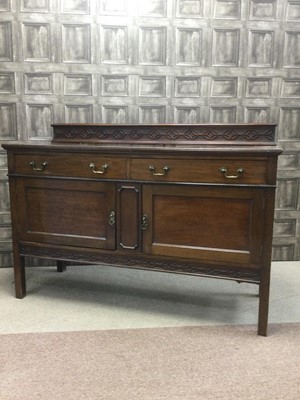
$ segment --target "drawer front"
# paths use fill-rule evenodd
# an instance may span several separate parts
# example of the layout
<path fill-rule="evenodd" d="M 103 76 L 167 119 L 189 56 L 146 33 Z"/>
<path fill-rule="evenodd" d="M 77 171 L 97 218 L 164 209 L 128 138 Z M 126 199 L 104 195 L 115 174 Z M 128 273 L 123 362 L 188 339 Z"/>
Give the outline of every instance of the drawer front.
<path fill-rule="evenodd" d="M 103 179 L 126 179 L 126 159 L 121 158 L 117 158 L 94 155 L 61 154 L 57 155 L 41 154 L 24 154 L 26 155 L 18 154 L 15 157 L 15 173 L 20 174 L 46 176 L 64 176 Z"/>
<path fill-rule="evenodd" d="M 130 178 L 136 180 L 178 182 L 195 182 L 214 183 L 237 184 L 265 184 L 267 180 L 267 164 L 266 160 L 231 160 L 229 159 L 203 160 L 153 159 L 132 159 L 130 167 Z"/>

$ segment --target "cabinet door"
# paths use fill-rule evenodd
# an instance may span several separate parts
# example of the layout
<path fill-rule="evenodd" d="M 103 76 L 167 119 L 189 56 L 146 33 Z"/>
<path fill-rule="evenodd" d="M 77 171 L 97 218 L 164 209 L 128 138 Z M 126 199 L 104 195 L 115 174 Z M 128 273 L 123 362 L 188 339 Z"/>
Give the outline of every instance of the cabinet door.
<path fill-rule="evenodd" d="M 87 182 L 71 180 L 28 178 L 16 178 L 18 198 L 17 210 L 18 232 L 18 238 L 22 240 L 45 243 L 91 247 L 105 249 L 113 249 L 115 245 L 115 187 L 113 183 L 93 182 Z"/>
<path fill-rule="evenodd" d="M 144 231 L 143 242 L 144 252 L 150 254 L 190 258 L 199 260 L 224 263 L 228 262 L 246 264 L 258 264 L 261 258 L 263 223 L 263 190 L 238 187 L 195 187 L 180 185 L 143 185 L 143 218 L 147 220 L 147 227 Z"/>

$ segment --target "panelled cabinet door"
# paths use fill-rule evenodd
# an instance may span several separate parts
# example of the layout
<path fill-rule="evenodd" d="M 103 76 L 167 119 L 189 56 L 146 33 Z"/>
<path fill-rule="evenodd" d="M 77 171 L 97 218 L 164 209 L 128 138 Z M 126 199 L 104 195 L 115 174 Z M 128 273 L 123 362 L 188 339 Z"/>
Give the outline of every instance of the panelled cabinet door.
<path fill-rule="evenodd" d="M 18 229 L 18 236 L 20 240 L 44 243 L 89 247 L 105 249 L 115 249 L 115 187 L 114 183 L 92 182 L 87 182 L 71 180 L 28 178 L 16 178 L 16 190 L 22 201 L 18 203 L 17 217 Z"/>
<path fill-rule="evenodd" d="M 201 261 L 225 262 L 257 265 L 261 260 L 263 229 L 263 211 L 264 199 L 262 190 L 253 188 L 229 187 L 214 187 L 175 185 L 166 186 L 149 184 L 143 186 L 143 218 L 147 221 L 147 225 L 143 232 L 143 247 L 145 253 L 166 256 L 171 256 L 197 259 Z"/>

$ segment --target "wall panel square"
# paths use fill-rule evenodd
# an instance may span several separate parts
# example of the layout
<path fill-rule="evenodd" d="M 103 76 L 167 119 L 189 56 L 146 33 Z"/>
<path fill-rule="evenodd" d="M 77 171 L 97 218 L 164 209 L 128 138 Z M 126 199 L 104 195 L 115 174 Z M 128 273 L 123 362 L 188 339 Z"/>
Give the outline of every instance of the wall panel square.
<path fill-rule="evenodd" d="M 201 77 L 197 76 L 193 77 L 189 76 L 191 77 L 185 76 L 187 77 L 175 77 L 175 89 L 174 96 L 177 97 L 186 97 L 191 98 L 196 97 L 200 97 L 201 93 Z"/>
<path fill-rule="evenodd" d="M 286 8 L 286 12 L 285 16 L 287 21 L 299 22 L 300 20 L 300 4 L 298 0 L 287 0 Z"/>
<path fill-rule="evenodd" d="M 90 12 L 90 0 L 75 0 L 77 1 L 71 0 L 61 0 L 61 11 L 64 13 L 83 14 L 89 14 Z"/>
<path fill-rule="evenodd" d="M 280 114 L 279 119 L 280 125 L 282 128 L 279 133 L 279 139 L 284 140 L 300 140 L 300 106 L 299 108 L 289 107 L 282 107 L 280 110 Z"/>
<path fill-rule="evenodd" d="M 240 19 L 241 15 L 241 0 L 214 0 L 214 18 L 219 19 Z"/>
<path fill-rule="evenodd" d="M 161 124 L 166 122 L 166 110 L 164 106 L 140 106 L 139 109 L 139 123 L 150 124 Z"/>
<path fill-rule="evenodd" d="M 281 97 L 286 98 L 292 98 L 294 97 L 299 98 L 300 96 L 300 79 L 283 79 L 282 83 L 281 96 Z"/>
<path fill-rule="evenodd" d="M 13 72 L 7 72 L 9 73 L 4 72 L 0 72 L 0 93 L 15 93 L 15 76 Z"/>
<path fill-rule="evenodd" d="M 103 123 L 114 124 L 124 124 L 128 123 L 128 107 L 126 106 L 118 106 L 104 105 L 102 115 Z"/>
<path fill-rule="evenodd" d="M 103 26 L 100 33 L 101 37 L 101 58 L 102 62 L 109 63 L 116 63 L 127 64 L 128 60 L 128 32 L 127 27 L 123 26 Z"/>
<path fill-rule="evenodd" d="M 129 80 L 128 76 L 112 75 L 108 75 L 106 76 L 102 76 L 101 79 L 101 92 L 102 96 L 128 96 L 129 94 Z"/>
<path fill-rule="evenodd" d="M 51 8 L 50 9 L 50 4 L 51 0 L 20 0 L 21 6 L 21 11 L 24 12 L 50 12 Z"/>
<path fill-rule="evenodd" d="M 131 1 L 129 0 L 98 0 L 99 4 L 100 14 L 105 15 L 126 15 L 127 13 L 128 1 Z"/>
<path fill-rule="evenodd" d="M 4 103 L 0 103 L 0 140 L 17 140 L 17 129 L 16 122 L 17 118 L 16 109 L 16 104 Z"/>
<path fill-rule="evenodd" d="M 252 29 L 249 33 L 249 66 L 255 66 L 272 67 L 274 60 L 273 58 L 274 54 L 274 31 L 252 31 Z"/>
<path fill-rule="evenodd" d="M 237 97 L 237 94 L 238 82 L 237 78 L 213 78 L 212 80 L 211 95 L 213 97 Z"/>
<path fill-rule="evenodd" d="M 52 131 L 50 126 L 53 122 L 53 108 L 52 104 L 26 104 L 27 129 L 28 135 L 28 140 L 43 139 L 50 139 Z"/>
<path fill-rule="evenodd" d="M 239 51 L 240 31 L 235 29 L 213 29 L 213 43 L 212 66 L 238 66 L 239 62 Z"/>
<path fill-rule="evenodd" d="M 65 118 L 66 122 L 71 123 L 87 123 L 93 121 L 93 109 L 92 105 L 88 104 L 69 104 L 65 105 Z"/>
<path fill-rule="evenodd" d="M 160 77 L 142 76 L 139 80 L 139 96 L 144 97 L 165 97 L 166 95 L 166 78 L 164 77 Z"/>
<path fill-rule="evenodd" d="M 246 122 L 251 123 L 268 123 L 270 119 L 270 109 L 267 107 L 246 107 Z"/>
<path fill-rule="evenodd" d="M 64 77 L 64 94 L 67 95 L 91 95 L 92 93 L 92 75 L 88 74 L 65 74 Z"/>
<path fill-rule="evenodd" d="M 177 0 L 176 3 L 176 15 L 177 17 L 186 18 L 191 18 L 189 17 L 195 18 L 199 17 L 197 18 L 203 17 L 203 1 L 205 0 Z"/>
<path fill-rule="evenodd" d="M 199 107 L 177 106 L 175 108 L 175 123 L 184 124 L 195 124 L 199 123 L 200 119 L 200 109 Z"/>
<path fill-rule="evenodd" d="M 29 23 L 25 22 L 27 23 L 23 23 L 23 45 L 24 61 L 45 62 L 51 62 L 51 44 L 50 25 L 46 23 Z"/>
<path fill-rule="evenodd" d="M 11 0 L 0 0 L 0 10 L 3 11 L 10 11 L 11 9 Z"/>
<path fill-rule="evenodd" d="M 295 178 L 296 179 L 292 179 L 286 178 L 288 179 L 278 179 L 277 187 L 276 202 L 276 209 L 287 210 L 297 210 L 298 206 L 299 180 Z"/>
<path fill-rule="evenodd" d="M 89 24 L 64 24 L 62 27 L 62 58 L 63 62 L 72 63 L 90 63 L 91 59 L 91 32 Z"/>
<path fill-rule="evenodd" d="M 152 65 L 166 65 L 166 28 L 162 27 L 139 27 L 139 64 Z"/>
<path fill-rule="evenodd" d="M 236 120 L 236 107 L 229 107 L 223 106 L 225 107 L 214 106 L 216 107 L 211 107 L 210 112 L 210 122 L 213 123 L 234 123 Z"/>
<path fill-rule="evenodd" d="M 284 66 L 287 67 L 295 67 L 299 68 L 300 66 L 300 32 L 296 31 L 287 31 L 289 32 L 285 32 L 284 49 Z"/>
<path fill-rule="evenodd" d="M 7 21 L 0 21 L 0 61 L 12 61 L 13 57 L 12 42 L 12 31 L 11 22 Z"/>
<path fill-rule="evenodd" d="M 54 90 L 53 85 L 53 78 L 52 74 L 27 73 L 24 76 L 24 90 L 25 94 L 38 94 L 42 93 L 49 94 L 53 93 Z"/>
<path fill-rule="evenodd" d="M 183 28 L 177 28 L 176 49 L 176 63 L 180 65 L 202 65 L 202 45 L 201 38 L 202 36 L 201 29 Z"/>
<path fill-rule="evenodd" d="M 272 78 L 247 78 L 246 83 L 246 91 L 245 93 L 246 97 L 253 98 L 266 98 L 271 97 L 272 89 Z"/>
<path fill-rule="evenodd" d="M 149 0 L 145 1 L 140 1 L 138 2 L 138 6 L 139 16 L 147 16 L 162 17 L 166 17 L 167 11 L 167 0 Z"/>
<path fill-rule="evenodd" d="M 276 8 L 277 4 L 276 0 L 250 0 L 250 19 L 253 20 L 274 20 L 276 17 Z"/>

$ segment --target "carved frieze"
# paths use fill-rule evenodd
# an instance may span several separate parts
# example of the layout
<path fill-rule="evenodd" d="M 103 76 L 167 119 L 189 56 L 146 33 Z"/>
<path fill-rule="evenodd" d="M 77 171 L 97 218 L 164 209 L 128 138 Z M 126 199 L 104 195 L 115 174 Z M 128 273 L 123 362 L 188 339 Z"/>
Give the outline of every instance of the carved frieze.
<path fill-rule="evenodd" d="M 164 271 L 182 274 L 195 275 L 200 275 L 219 277 L 256 283 L 260 283 L 260 272 L 258 269 L 244 268 L 245 269 L 223 266 L 215 266 L 196 263 L 163 259 L 158 259 L 142 257 L 130 257 L 117 255 L 114 253 L 90 253 L 65 249 L 57 247 L 53 248 L 50 246 L 36 247 L 31 245 L 21 244 L 20 249 L 20 255 L 55 259 L 63 259 L 76 262 L 81 261 L 92 263 L 100 263 L 122 267 L 123 266 L 138 269 L 148 269 L 156 271 Z"/>
<path fill-rule="evenodd" d="M 54 134 L 53 142 L 80 142 L 84 141 L 91 142 L 126 142 L 151 143 L 155 142 L 164 143 L 188 143 L 195 144 L 209 141 L 218 142 L 256 142 L 272 144 L 274 140 L 275 125 L 223 125 L 163 125 L 104 125 L 99 124 L 89 125 L 75 125 L 53 124 Z"/>

